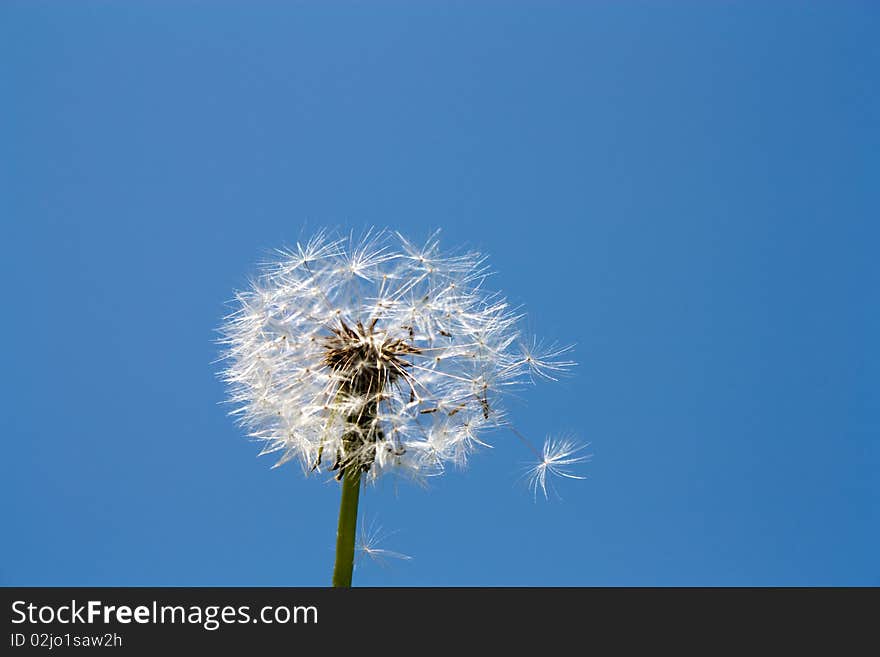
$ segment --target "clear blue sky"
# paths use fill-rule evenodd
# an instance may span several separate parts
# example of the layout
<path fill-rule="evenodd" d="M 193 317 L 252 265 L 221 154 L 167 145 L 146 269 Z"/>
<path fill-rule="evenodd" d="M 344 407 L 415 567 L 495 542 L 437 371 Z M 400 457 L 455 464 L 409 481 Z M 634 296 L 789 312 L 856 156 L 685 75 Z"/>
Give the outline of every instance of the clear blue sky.
<path fill-rule="evenodd" d="M 389 226 L 419 238 L 440 227 L 445 245 L 475 247 L 490 254 L 497 286 L 526 307 L 537 334 L 577 343 L 578 373 L 563 384 L 538 387 L 508 404 L 514 421 L 530 437 L 566 429 L 593 443 L 587 481 L 560 484 L 561 501 L 536 503 L 516 478 L 528 454 L 513 436 L 502 435 L 465 470 L 434 481 L 430 489 L 385 485 L 367 492 L 364 512 L 393 534 L 382 547 L 410 554 L 412 561 L 358 566 L 356 585 L 880 585 L 878 363 L 880 14 L 875 3 L 417 3 L 146 3 L 6 1 L 0 7 L 0 212 L 3 238 L 2 417 L 0 583 L 8 585 L 326 585 L 332 565 L 339 488 L 291 467 L 275 470 L 225 414 L 213 340 L 228 300 L 268 251 L 323 227 Z"/>

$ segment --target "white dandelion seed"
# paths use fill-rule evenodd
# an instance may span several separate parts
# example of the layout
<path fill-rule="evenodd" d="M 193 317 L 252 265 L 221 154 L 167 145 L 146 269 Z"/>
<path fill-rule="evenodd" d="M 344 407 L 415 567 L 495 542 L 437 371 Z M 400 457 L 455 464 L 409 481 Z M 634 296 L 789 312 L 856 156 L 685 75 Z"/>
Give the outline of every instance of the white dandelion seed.
<path fill-rule="evenodd" d="M 397 560 L 406 561 L 411 560 L 413 556 L 380 547 L 382 543 L 397 532 L 384 532 L 381 526 L 374 519 L 368 523 L 361 523 L 361 528 L 356 546 L 359 557 L 364 557 L 384 568 L 389 567 L 389 560 Z"/>
<path fill-rule="evenodd" d="M 521 341 L 519 345 L 522 361 L 518 365 L 525 365 L 533 377 L 541 378 L 552 381 L 558 380 L 558 376 L 567 372 L 576 364 L 574 361 L 562 359 L 565 355 L 571 352 L 572 346 L 559 346 L 555 344 L 545 344 L 534 336 L 529 342 Z"/>
<path fill-rule="evenodd" d="M 526 474 L 529 487 L 536 499 L 540 489 L 546 499 L 550 497 L 549 493 L 553 491 L 552 484 L 548 479 L 548 475 L 571 479 L 583 480 L 585 477 L 572 473 L 570 467 L 587 462 L 592 459 L 592 455 L 581 453 L 588 445 L 580 445 L 572 439 L 567 437 L 559 438 L 548 436 L 544 443 L 541 458 L 539 462 L 528 467 Z"/>
<path fill-rule="evenodd" d="M 569 349 L 524 340 L 518 327 L 522 318 L 503 297 L 487 289 L 485 257 L 476 252 L 442 253 L 436 234 L 420 247 L 397 233 L 370 230 L 360 239 L 333 236 L 323 230 L 306 243 L 280 252 L 235 300 L 235 308 L 221 327 L 226 366 L 223 372 L 234 414 L 252 438 L 264 442 L 262 453 L 278 455 L 277 465 L 297 460 L 306 472 L 327 469 L 341 476 L 352 467 L 370 480 L 389 472 L 405 473 L 418 479 L 442 473 L 449 465 L 463 466 L 474 449 L 487 444 L 485 432 L 507 424 L 502 402 L 505 391 L 538 379 L 552 379 L 575 364 L 567 358 Z M 573 465 L 545 457 L 537 467 L 542 491 L 547 473 L 571 476 L 556 466 Z"/>

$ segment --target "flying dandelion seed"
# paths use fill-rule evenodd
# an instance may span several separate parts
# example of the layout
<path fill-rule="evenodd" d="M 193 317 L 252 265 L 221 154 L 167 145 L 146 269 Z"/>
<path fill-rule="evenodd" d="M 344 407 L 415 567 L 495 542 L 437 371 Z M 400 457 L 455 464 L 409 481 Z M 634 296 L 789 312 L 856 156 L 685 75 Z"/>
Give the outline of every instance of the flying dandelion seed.
<path fill-rule="evenodd" d="M 279 253 L 277 260 L 267 264 L 248 290 L 236 294 L 236 310 L 226 318 L 222 330 L 227 366 L 223 373 L 236 416 L 252 438 L 264 442 L 263 452 L 278 454 L 277 466 L 297 460 L 306 472 L 328 470 L 344 483 L 339 535 L 353 546 L 359 483 L 393 472 L 420 480 L 441 473 L 451 465 L 463 466 L 474 449 L 487 445 L 484 436 L 488 430 L 509 425 L 500 400 L 507 389 L 541 379 L 552 380 L 575 364 L 566 358 L 570 349 L 525 339 L 518 328 L 522 316 L 501 296 L 483 287 L 489 272 L 481 253 L 441 253 L 436 234 L 420 247 L 398 233 L 370 230 L 360 239 L 336 237 L 322 231 L 305 244 Z M 548 473 L 570 476 L 559 468 L 547 466 L 540 472 L 542 489 Z"/>
<path fill-rule="evenodd" d="M 385 532 L 375 519 L 368 523 L 362 522 L 358 540 L 356 546 L 356 551 L 371 561 L 384 568 L 389 567 L 389 560 L 395 560 L 407 561 L 412 559 L 412 556 L 380 547 L 380 545 L 397 532 Z"/>
<path fill-rule="evenodd" d="M 571 466 L 591 461 L 592 455 L 581 453 L 588 445 L 580 445 L 570 438 L 560 438 L 548 437 L 544 444 L 540 462 L 529 466 L 526 473 L 529 486 L 536 500 L 540 489 L 546 499 L 550 497 L 549 493 L 553 491 L 552 483 L 548 481 L 548 475 L 571 479 L 583 480 L 585 477 L 577 475 L 570 471 Z"/>

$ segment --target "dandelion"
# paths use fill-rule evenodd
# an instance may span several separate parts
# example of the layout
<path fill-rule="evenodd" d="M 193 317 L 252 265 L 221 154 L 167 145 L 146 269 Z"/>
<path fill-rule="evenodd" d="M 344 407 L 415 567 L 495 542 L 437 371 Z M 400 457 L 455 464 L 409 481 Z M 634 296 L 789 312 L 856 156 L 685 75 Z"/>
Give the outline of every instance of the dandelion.
<path fill-rule="evenodd" d="M 342 488 L 333 585 L 350 586 L 360 484 L 392 472 L 419 480 L 442 473 L 451 465 L 464 466 L 473 450 L 485 444 L 487 430 L 509 425 L 500 401 L 508 389 L 540 379 L 552 380 L 574 364 L 566 359 L 569 349 L 525 339 L 518 328 L 522 316 L 501 296 L 484 288 L 489 272 L 482 254 L 441 252 L 436 233 L 421 247 L 397 233 L 371 230 L 358 240 L 320 232 L 306 243 L 278 252 L 248 289 L 236 295 L 234 312 L 225 318 L 222 330 L 227 365 L 223 373 L 235 414 L 251 438 L 264 442 L 263 454 L 277 453 L 276 467 L 294 460 L 307 472 L 332 471 Z M 547 473 L 569 475 L 547 464 L 541 471 L 540 485 L 543 489 Z"/>

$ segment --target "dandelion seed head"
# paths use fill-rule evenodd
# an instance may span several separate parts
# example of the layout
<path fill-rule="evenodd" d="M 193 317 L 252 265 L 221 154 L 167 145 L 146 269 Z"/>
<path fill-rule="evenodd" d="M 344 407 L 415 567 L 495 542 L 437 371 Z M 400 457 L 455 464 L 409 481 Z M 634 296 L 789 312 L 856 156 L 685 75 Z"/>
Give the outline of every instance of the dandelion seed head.
<path fill-rule="evenodd" d="M 235 294 L 233 310 L 221 328 L 225 365 L 222 375 L 228 387 L 232 412 L 253 439 L 264 442 L 262 454 L 277 454 L 276 466 L 297 460 L 306 472 L 318 470 L 342 471 L 354 467 L 372 479 L 390 471 L 420 478 L 443 473 L 449 465 L 464 466 L 473 450 L 487 445 L 485 434 L 505 422 L 503 397 L 512 387 L 554 377 L 572 366 L 567 349 L 523 339 L 518 327 L 522 317 L 502 296 L 486 288 L 486 258 L 478 252 L 449 253 L 442 251 L 436 234 L 419 246 L 398 233 L 371 230 L 358 239 L 320 232 L 305 243 L 276 253 L 245 290 Z M 545 491 L 546 473 L 565 475 L 568 455 L 557 445 L 546 455 L 534 485 Z"/>

